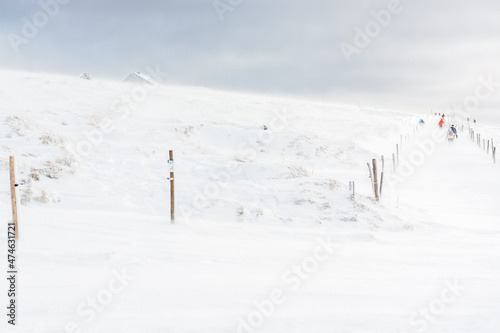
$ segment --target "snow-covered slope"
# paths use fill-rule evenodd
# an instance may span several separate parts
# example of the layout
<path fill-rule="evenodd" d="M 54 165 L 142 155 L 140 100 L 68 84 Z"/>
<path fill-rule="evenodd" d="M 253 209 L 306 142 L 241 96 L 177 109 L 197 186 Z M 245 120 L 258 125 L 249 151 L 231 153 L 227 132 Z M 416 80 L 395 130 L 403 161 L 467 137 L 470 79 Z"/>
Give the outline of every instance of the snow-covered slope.
<path fill-rule="evenodd" d="M 168 150 L 174 150 L 179 219 L 183 208 L 192 219 L 220 220 L 220 214 L 224 214 L 224 219 L 231 220 L 239 214 L 241 220 L 260 220 L 268 222 L 301 221 L 314 224 L 329 220 L 331 211 L 318 209 L 331 202 L 333 196 L 349 197 L 346 189 L 349 179 L 366 183 L 365 163 L 395 140 L 409 119 L 409 115 L 344 109 L 329 105 L 265 97 L 224 93 L 197 88 L 145 87 L 115 83 L 10 73 L 5 76 L 2 90 L 3 154 L 17 156 L 19 175 L 27 184 L 20 189 L 22 202 L 61 202 L 61 206 L 75 208 L 100 198 L 93 205 L 107 210 L 112 207 L 155 215 L 168 213 Z"/>
<path fill-rule="evenodd" d="M 393 173 L 390 158 L 402 136 L 408 134 L 400 160 L 412 160 L 422 143 L 433 135 L 436 118 L 426 116 L 427 126 L 413 132 L 420 115 L 360 109 L 306 101 L 214 91 L 194 87 L 140 86 L 114 82 L 90 81 L 51 75 L 2 71 L 0 80 L 1 160 L 2 214 L 4 221 L 11 219 L 8 185 L 8 156 L 15 156 L 20 212 L 18 328 L 25 332 L 203 332 L 431 332 L 494 332 L 499 325 L 495 300 L 499 295 L 498 203 L 500 180 L 499 167 L 463 133 L 452 146 L 441 140 L 417 163 L 410 163 L 411 172 Z M 386 182 L 381 203 L 374 202 L 366 162 L 386 156 Z M 176 219 L 174 226 L 170 221 L 168 150 L 175 151 Z M 475 128 L 500 143 L 499 130 L 488 126 Z M 356 181 L 356 200 L 349 198 L 348 181 Z M 0 232 L 0 240 L 5 250 L 6 233 Z M 0 289 L 8 290 L 4 280 Z M 427 316 L 420 311 L 429 307 Z"/>

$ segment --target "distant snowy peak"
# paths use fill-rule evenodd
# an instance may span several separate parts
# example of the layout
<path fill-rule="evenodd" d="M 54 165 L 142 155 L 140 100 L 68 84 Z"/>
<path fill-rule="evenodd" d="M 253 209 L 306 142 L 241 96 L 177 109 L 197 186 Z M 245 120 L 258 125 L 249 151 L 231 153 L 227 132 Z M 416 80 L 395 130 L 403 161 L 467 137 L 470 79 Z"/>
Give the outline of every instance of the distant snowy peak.
<path fill-rule="evenodd" d="M 93 79 L 91 74 L 89 73 L 82 73 L 80 76 L 81 79 L 91 80 Z"/>
<path fill-rule="evenodd" d="M 154 85 L 154 79 L 153 79 L 149 76 L 143 73 L 139 72 L 135 72 L 131 74 L 126 78 L 125 78 L 124 82 L 137 83 L 143 84 L 147 84 Z"/>

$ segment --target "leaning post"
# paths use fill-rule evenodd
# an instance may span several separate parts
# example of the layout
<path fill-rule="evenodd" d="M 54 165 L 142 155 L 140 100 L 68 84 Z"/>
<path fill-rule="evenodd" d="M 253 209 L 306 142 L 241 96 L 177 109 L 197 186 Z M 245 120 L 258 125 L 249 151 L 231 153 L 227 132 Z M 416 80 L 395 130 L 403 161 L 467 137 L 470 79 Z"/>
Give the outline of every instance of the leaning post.
<path fill-rule="evenodd" d="M 173 225 L 175 218 L 175 200 L 174 183 L 174 165 L 173 152 L 171 149 L 169 152 L 169 160 L 168 162 L 170 166 L 170 178 L 169 176 L 170 184 L 170 206 L 171 218 L 171 222 Z"/>

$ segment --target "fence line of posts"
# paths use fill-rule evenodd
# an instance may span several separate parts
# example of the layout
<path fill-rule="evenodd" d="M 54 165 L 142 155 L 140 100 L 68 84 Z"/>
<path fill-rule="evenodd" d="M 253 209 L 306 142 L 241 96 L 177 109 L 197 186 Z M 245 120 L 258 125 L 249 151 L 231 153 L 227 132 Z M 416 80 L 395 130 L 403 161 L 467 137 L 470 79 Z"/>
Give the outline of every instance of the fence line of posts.
<path fill-rule="evenodd" d="M 380 182 L 378 177 L 377 160 L 372 158 L 372 163 L 367 163 L 368 168 L 369 172 L 369 177 L 371 180 L 372 190 L 373 190 L 375 199 L 379 202 L 382 195 L 383 183 L 384 179 L 385 161 L 384 155 L 381 155 L 381 164 L 382 168 L 380 174 Z M 395 173 L 399 165 L 400 159 L 400 155 L 403 151 L 403 146 L 407 146 L 412 138 L 412 133 L 414 139 L 419 131 L 419 126 L 416 126 L 410 131 L 405 135 L 400 135 L 399 143 L 396 143 L 395 147 L 395 151 L 392 155 L 392 172 Z"/>
<path fill-rule="evenodd" d="M 15 229 L 15 236 L 17 239 L 19 235 L 18 220 L 17 199 L 16 192 L 16 188 L 18 185 L 15 180 L 15 161 L 14 156 L 10 156 L 9 159 L 10 186 L 12 211 L 13 221 Z M 166 179 L 170 181 L 170 211 L 171 223 L 173 224 L 175 220 L 175 201 L 174 178 L 174 165 L 173 152 L 171 149 L 169 152 L 169 158 L 168 163 L 169 165 L 170 177 Z"/>
<path fill-rule="evenodd" d="M 476 144 L 477 144 L 479 148 L 484 150 L 489 156 L 490 152 L 490 146 L 491 148 L 491 152 L 494 164 L 495 162 L 496 164 L 496 148 L 494 145 L 494 139 L 492 138 L 487 140 L 483 138 L 484 139 L 481 139 L 481 135 L 480 133 L 476 133 L 473 129 L 469 127 L 469 132 L 471 141 Z"/>

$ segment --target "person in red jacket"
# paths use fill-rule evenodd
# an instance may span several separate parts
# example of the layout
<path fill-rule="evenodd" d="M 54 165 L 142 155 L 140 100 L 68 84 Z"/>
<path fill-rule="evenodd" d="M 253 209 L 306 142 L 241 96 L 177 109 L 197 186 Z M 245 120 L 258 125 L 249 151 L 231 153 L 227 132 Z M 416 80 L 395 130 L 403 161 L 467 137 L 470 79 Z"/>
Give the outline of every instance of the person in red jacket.
<path fill-rule="evenodd" d="M 442 128 L 442 127 L 444 123 L 444 121 L 442 117 L 438 125 Z"/>

